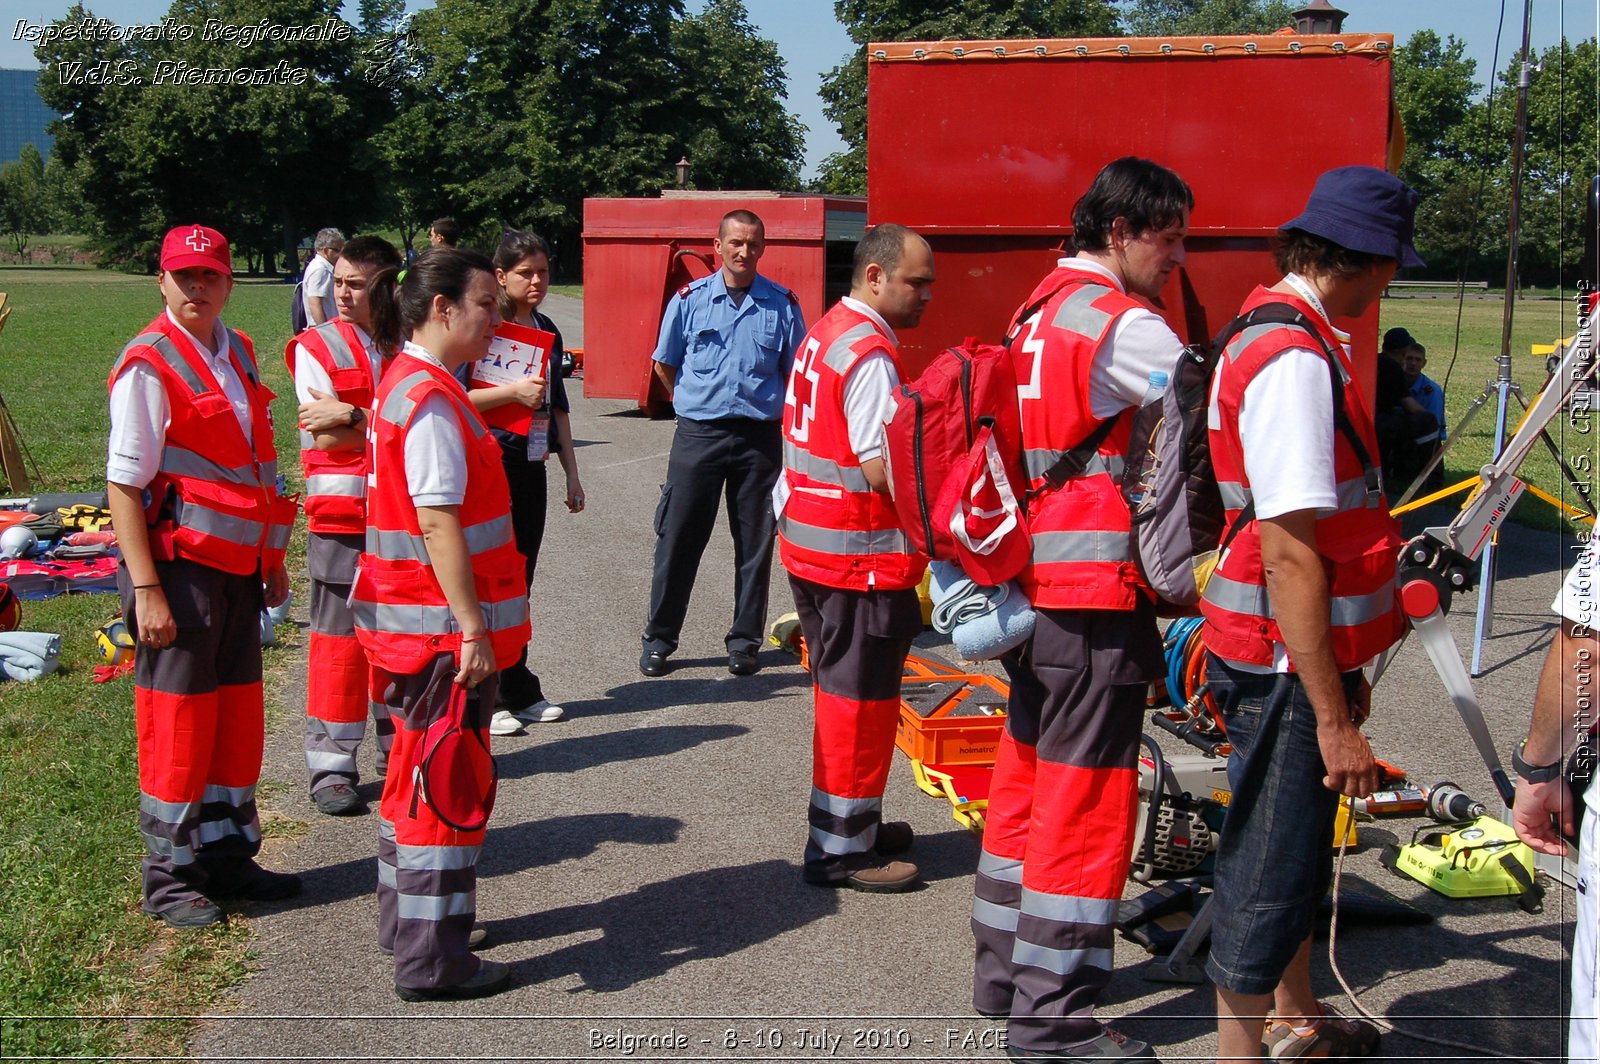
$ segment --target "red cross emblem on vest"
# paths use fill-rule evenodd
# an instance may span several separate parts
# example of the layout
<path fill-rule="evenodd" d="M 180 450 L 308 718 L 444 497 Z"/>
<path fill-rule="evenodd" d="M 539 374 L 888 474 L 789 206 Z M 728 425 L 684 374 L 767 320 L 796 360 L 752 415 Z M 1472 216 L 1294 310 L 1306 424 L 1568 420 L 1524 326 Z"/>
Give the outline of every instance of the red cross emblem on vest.
<path fill-rule="evenodd" d="M 200 226 L 196 226 L 193 231 L 186 240 L 186 245 L 196 252 L 204 252 L 211 246 L 212 242 L 206 235 Z"/>

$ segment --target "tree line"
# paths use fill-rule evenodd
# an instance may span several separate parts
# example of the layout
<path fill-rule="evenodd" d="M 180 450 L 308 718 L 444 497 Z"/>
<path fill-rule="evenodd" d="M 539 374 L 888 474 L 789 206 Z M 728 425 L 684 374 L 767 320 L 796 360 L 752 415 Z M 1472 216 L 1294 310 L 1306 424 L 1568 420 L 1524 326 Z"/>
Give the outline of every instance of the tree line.
<path fill-rule="evenodd" d="M 38 45 L 41 97 L 62 116 L 48 161 L 34 153 L 0 168 L 0 224 L 21 252 L 30 232 L 87 231 L 106 262 L 151 267 L 158 235 L 169 223 L 202 217 L 230 234 L 251 270 L 297 269 L 294 247 L 317 228 L 397 229 L 408 243 L 436 216 L 454 214 L 475 246 L 493 246 L 504 228 L 535 228 L 552 239 L 559 273 L 574 277 L 579 263 L 583 197 L 650 195 L 675 184 L 674 162 L 689 158 L 691 188 L 800 190 L 805 128 L 786 107 L 789 79 L 778 46 L 755 31 L 742 0 L 711 0 L 691 15 L 682 0 L 444 0 L 406 17 L 402 0 L 360 0 L 354 22 L 340 20 L 341 0 L 173 0 L 173 24 L 302 27 L 337 20 L 348 32 L 315 40 L 241 34 L 138 39 L 127 34 L 52 34 Z M 1401 175 L 1424 195 L 1417 238 L 1431 276 L 1501 281 L 1506 257 L 1512 123 L 1518 72 L 1514 45 L 1508 45 L 1487 91 L 1462 41 L 1424 29 L 1396 48 L 1393 61 L 1397 103 L 1408 141 Z M 1292 21 L 1285 0 L 834 0 L 834 12 L 857 46 L 821 82 L 824 110 L 847 146 L 824 161 L 812 191 L 863 195 L 866 185 L 866 45 L 872 41 L 1269 32 Z M 1600 81 L 1593 38 L 1541 51 L 1531 83 L 1520 261 L 1524 283 L 1574 283 L 1581 273 L 1583 206 L 1600 142 L 1592 87 Z M 98 17 L 80 3 L 54 25 L 81 25 Z M 184 78 L 155 79 L 161 61 L 187 72 Z"/>

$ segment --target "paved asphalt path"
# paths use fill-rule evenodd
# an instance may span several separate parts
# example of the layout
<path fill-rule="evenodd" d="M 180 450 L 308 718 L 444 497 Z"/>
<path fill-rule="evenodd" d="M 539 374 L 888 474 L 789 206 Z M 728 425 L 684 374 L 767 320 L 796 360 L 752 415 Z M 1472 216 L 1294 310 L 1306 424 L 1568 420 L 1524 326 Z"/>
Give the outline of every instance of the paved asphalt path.
<path fill-rule="evenodd" d="M 323 818 L 305 799 L 300 737 L 304 671 L 293 671 L 268 740 L 264 815 L 306 825 L 269 842 L 265 863 L 305 877 L 303 899 L 245 910 L 256 938 L 255 970 L 217 1014 L 201 1022 L 190 1049 L 197 1059 L 323 1061 L 713 1059 L 999 1060 L 1003 1027 L 971 1013 L 969 903 L 979 841 L 952 820 L 947 804 L 917 791 L 906 759 L 896 755 L 885 812 L 913 823 L 926 886 L 909 896 L 873 896 L 808 887 L 798 878 L 810 768 L 809 683 L 793 659 L 768 649 L 756 677 L 727 674 L 722 637 L 732 613 L 732 554 L 724 523 L 712 538 L 671 673 L 649 680 L 636 671 L 654 541 L 651 520 L 672 437 L 671 422 L 644 419 L 627 402 L 589 399 L 573 387 L 573 418 L 589 511 L 567 515 L 553 468 L 551 517 L 534 594 L 534 665 L 569 718 L 495 743 L 502 783 L 481 863 L 477 904 L 493 943 L 484 955 L 512 965 L 514 988 L 492 999 L 408 1006 L 393 996 L 391 962 L 375 950 L 375 817 Z M 1342 920 L 1337 951 L 1344 973 L 1368 1006 L 1411 1029 L 1464 1042 L 1490 1055 L 1538 1058 L 1560 1053 L 1573 892 L 1555 885 L 1541 915 L 1524 914 L 1510 899 L 1448 900 L 1379 867 L 1379 846 L 1425 823 L 1403 818 L 1364 828 L 1347 865 L 1346 886 L 1376 885 L 1435 917 L 1420 927 Z M 1509 537 L 1479 691 L 1499 749 L 1507 752 L 1522 732 L 1552 620 L 1547 608 L 1571 551 L 1557 537 L 1517 531 Z M 1493 789 L 1424 653 L 1409 643 L 1378 690 L 1368 731 L 1378 753 L 1425 783 L 1448 778 L 1486 799 Z M 1214 1047 L 1213 992 L 1207 987 L 1172 987 L 1142 979 L 1143 950 L 1119 941 L 1116 973 L 1101 1014 L 1160 1047 L 1165 1061 L 1209 1059 Z M 1444 1060 L 1461 1054 L 1396 1034 L 1384 1040 L 1391 1059 Z M 581 343 L 581 302 L 552 296 L 547 305 L 571 344 Z M 1459 605 L 1451 624 L 1466 647 L 1475 595 Z M 791 607 L 786 579 L 775 565 L 771 615 Z M 1339 997 L 1324 952 L 1315 965 L 1322 993 Z M 951 652 L 931 631 L 921 640 L 933 654 Z M 378 781 L 368 778 L 361 790 L 376 804 Z"/>

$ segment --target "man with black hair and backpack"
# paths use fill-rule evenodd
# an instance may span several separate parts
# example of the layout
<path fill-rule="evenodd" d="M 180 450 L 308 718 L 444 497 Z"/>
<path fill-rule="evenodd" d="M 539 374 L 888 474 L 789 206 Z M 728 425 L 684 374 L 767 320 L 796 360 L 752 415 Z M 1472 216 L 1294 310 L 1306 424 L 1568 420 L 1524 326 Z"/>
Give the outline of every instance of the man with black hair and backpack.
<path fill-rule="evenodd" d="M 1181 263 L 1192 194 L 1179 175 L 1153 162 L 1127 156 L 1103 167 L 1072 211 L 1074 256 L 1061 259 L 1017 314 L 1007 336 L 1016 379 L 1027 475 L 1032 558 L 1018 579 L 1038 615 L 1032 639 L 1003 659 L 1011 684 L 1007 729 L 998 751 L 973 902 L 975 953 L 974 1006 L 980 1013 L 1008 1017 L 1008 1053 L 1013 1059 L 1094 1060 L 1155 1059 L 1149 1045 L 1103 1026 L 1094 1016 L 1095 1000 L 1110 978 L 1115 914 L 1129 868 L 1137 801 L 1137 758 L 1147 682 L 1161 671 L 1161 644 L 1153 598 L 1129 552 L 1130 516 L 1120 485 L 1131 417 L 1151 389 L 1152 375 L 1171 372 L 1183 348 L 1179 338 L 1149 306 Z"/>
<path fill-rule="evenodd" d="M 1358 318 L 1378 300 L 1398 267 L 1423 264 L 1411 244 L 1417 195 L 1397 178 L 1375 168 L 1352 165 L 1321 174 L 1301 215 L 1281 226 L 1275 254 L 1284 278 L 1249 295 L 1240 314 L 1267 313 L 1231 338 L 1218 361 L 1209 414 L 1211 456 L 1233 537 L 1202 594 L 1208 682 L 1228 728 L 1232 798 L 1216 862 L 1213 939 L 1205 970 L 1218 989 L 1219 1060 L 1368 1057 L 1377 1047 L 1379 1032 L 1367 1021 L 1344 1019 L 1314 997 L 1310 972 L 1313 923 L 1331 879 L 1333 827 L 1339 796 L 1366 797 L 1382 778 L 1360 727 L 1370 711 L 1370 689 L 1361 668 L 1400 638 L 1404 622 L 1395 596 L 1399 530 L 1383 495 L 1374 422 L 1337 320 Z M 1298 320 L 1285 324 L 1282 304 L 1298 312 Z"/>

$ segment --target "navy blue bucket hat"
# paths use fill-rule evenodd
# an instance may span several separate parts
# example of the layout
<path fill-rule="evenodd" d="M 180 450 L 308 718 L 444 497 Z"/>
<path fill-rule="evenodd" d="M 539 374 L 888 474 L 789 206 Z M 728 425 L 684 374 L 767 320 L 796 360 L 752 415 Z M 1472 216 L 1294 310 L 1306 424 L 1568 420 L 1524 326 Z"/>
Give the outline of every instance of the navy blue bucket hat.
<path fill-rule="evenodd" d="M 1279 226 L 1284 230 L 1297 229 L 1325 239 L 1350 250 L 1392 258 L 1405 267 L 1426 265 L 1413 246 L 1415 212 L 1419 196 L 1408 185 L 1381 169 L 1362 165 L 1335 168 L 1320 175 L 1301 215 Z"/>

